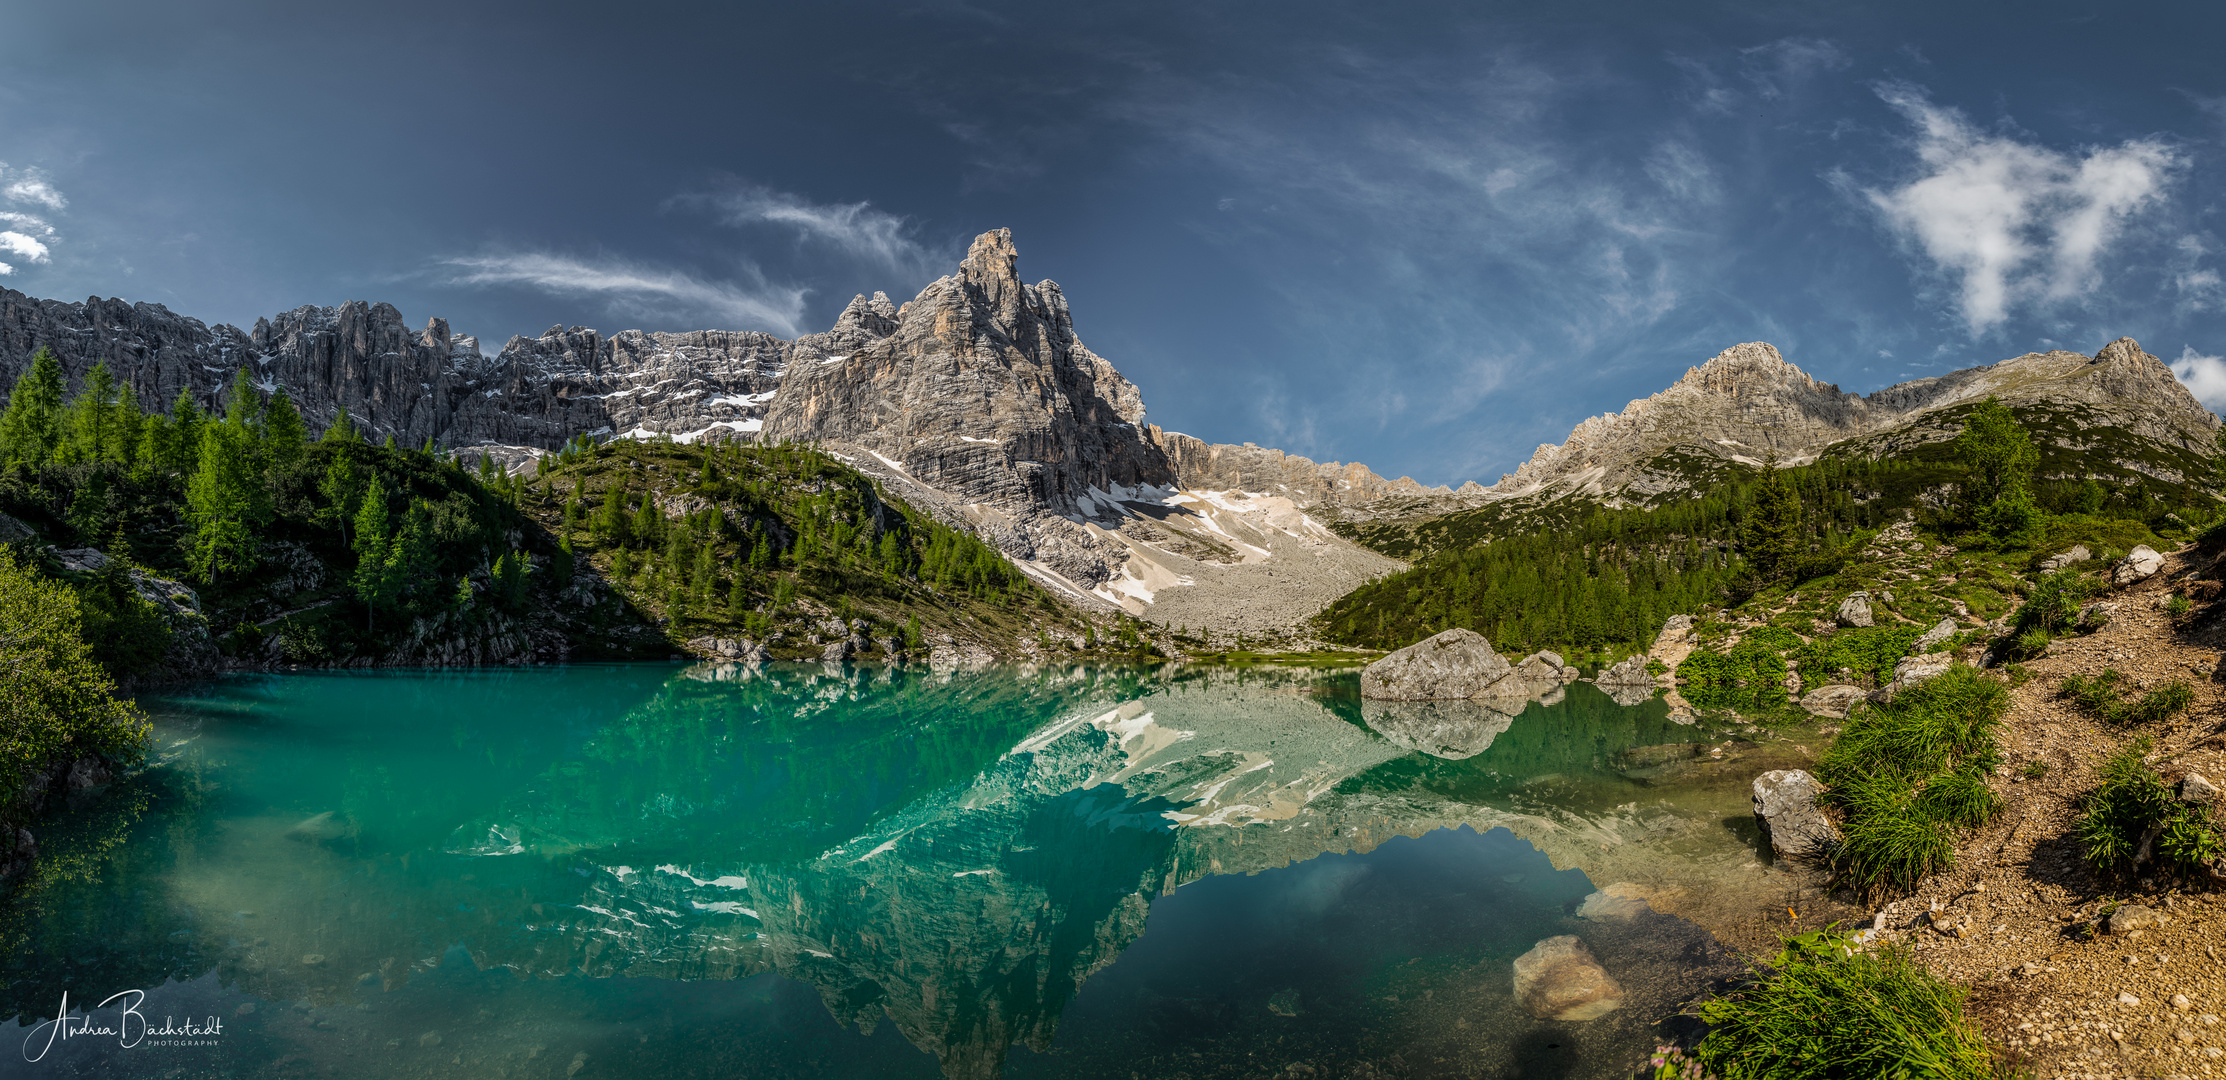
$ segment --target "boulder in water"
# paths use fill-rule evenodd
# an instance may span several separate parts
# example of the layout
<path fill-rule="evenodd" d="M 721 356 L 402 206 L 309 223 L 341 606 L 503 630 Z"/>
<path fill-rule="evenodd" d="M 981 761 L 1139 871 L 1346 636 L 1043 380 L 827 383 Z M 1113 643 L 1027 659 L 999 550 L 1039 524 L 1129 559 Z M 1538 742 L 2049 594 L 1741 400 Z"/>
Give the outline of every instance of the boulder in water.
<path fill-rule="evenodd" d="M 1362 698 L 1393 701 L 1456 700 L 1488 696 L 1491 687 L 1513 673 L 1512 667 L 1483 636 L 1462 628 L 1453 628 L 1391 653 L 1367 666 L 1361 676 Z M 1519 696 L 1528 698 L 1527 689 Z"/>
<path fill-rule="evenodd" d="M 1753 808 L 1771 842 L 1773 849 L 1780 857 L 1797 858 L 1815 857 L 1840 839 L 1839 830 L 1816 804 L 1823 786 L 1806 770 L 1776 770 L 1760 775 L 1753 783 Z"/>
<path fill-rule="evenodd" d="M 1599 1018 L 1622 1007 L 1622 992 L 1618 983 L 1608 974 L 1585 945 L 1574 935 L 1564 935 L 1542 940 L 1513 963 L 1515 997 L 1524 1009 L 1539 1020 L 1584 1021 Z"/>
<path fill-rule="evenodd" d="M 1446 760 L 1460 760 L 1486 751 L 1497 736 L 1508 730 L 1526 702 L 1517 701 L 1509 711 L 1497 700 L 1417 701 L 1362 700 L 1362 721 L 1394 745 Z"/>

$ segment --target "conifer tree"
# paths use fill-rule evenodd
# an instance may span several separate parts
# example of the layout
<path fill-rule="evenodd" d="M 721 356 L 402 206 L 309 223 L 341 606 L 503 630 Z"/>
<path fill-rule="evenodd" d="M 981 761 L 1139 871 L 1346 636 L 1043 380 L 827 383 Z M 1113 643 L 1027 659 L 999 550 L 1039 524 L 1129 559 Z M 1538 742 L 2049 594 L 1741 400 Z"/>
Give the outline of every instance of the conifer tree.
<path fill-rule="evenodd" d="M 1761 581 L 1773 581 L 1787 570 L 1790 562 L 1798 551 L 1803 533 L 1803 508 L 1798 494 L 1773 459 L 1765 465 L 1740 533 L 1740 546 L 1745 559 Z"/>
<path fill-rule="evenodd" d="M 328 505 L 320 513 L 339 528 L 344 544 L 349 543 L 349 526 L 357 512 L 368 481 L 363 469 L 359 468 L 355 460 L 356 444 L 350 439 L 339 443 L 330 455 L 330 461 L 319 486 L 319 492 Z"/>
<path fill-rule="evenodd" d="M 4 446 L 7 459 L 32 466 L 43 465 L 54 459 L 62 441 L 63 433 L 61 421 L 63 384 L 59 362 L 50 349 L 43 346 L 33 354 L 32 362 L 15 384 L 4 412 L 0 412 L 0 446 Z"/>
<path fill-rule="evenodd" d="M 336 412 L 334 419 L 320 437 L 320 442 L 354 444 L 362 442 L 351 415 L 346 409 L 341 409 Z"/>
<path fill-rule="evenodd" d="M 289 469 L 301 459 L 307 442 L 305 425 L 286 390 L 280 386 L 270 398 L 264 413 L 264 445 L 266 462 L 274 472 Z"/>
<path fill-rule="evenodd" d="M 189 564 L 206 582 L 215 583 L 223 573 L 251 569 L 255 563 L 256 544 L 253 529 L 268 519 L 268 493 L 254 466 L 245 438 L 228 424 L 204 427 L 197 466 L 187 486 L 187 506 L 195 528 L 189 543 Z"/>
<path fill-rule="evenodd" d="M 181 389 L 173 403 L 170 415 L 172 428 L 171 437 L 162 466 L 167 471 L 180 475 L 189 475 L 197 468 L 199 450 L 206 419 L 188 389 Z"/>
<path fill-rule="evenodd" d="M 738 558 L 735 563 L 727 601 L 727 607 L 731 618 L 740 619 L 745 615 L 748 607 L 748 574 L 742 560 Z"/>
<path fill-rule="evenodd" d="M 89 371 L 78 394 L 65 409 L 61 420 L 62 456 L 65 460 L 93 462 L 121 459 L 123 421 L 120 389 L 105 363 L 101 360 Z"/>
<path fill-rule="evenodd" d="M 256 427 L 262 419 L 262 402 L 244 365 L 238 369 L 226 397 L 225 423 L 237 430 L 244 431 Z"/>
<path fill-rule="evenodd" d="M 2029 433 L 1997 398 L 1989 397 L 1973 409 L 1954 443 L 1956 455 L 1967 469 L 1962 491 L 1965 513 L 1975 516 L 1980 510 L 2020 489 L 2029 490 L 2032 472 L 2039 458 Z"/>
<path fill-rule="evenodd" d="M 391 580 L 388 575 L 388 559 L 392 548 L 388 508 L 383 488 L 373 484 L 364 495 L 357 510 L 353 546 L 358 558 L 357 568 L 351 582 L 358 598 L 367 608 L 367 632 L 373 628 L 377 609 L 385 606 L 392 598 Z"/>

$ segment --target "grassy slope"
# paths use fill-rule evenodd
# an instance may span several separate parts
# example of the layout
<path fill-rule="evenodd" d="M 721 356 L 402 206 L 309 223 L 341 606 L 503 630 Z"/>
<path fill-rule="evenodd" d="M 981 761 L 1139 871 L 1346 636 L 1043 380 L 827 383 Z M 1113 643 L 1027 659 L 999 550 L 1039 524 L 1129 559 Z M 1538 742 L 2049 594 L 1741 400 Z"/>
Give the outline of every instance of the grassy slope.
<path fill-rule="evenodd" d="M 620 441 L 568 454 L 533 484 L 521 507 L 542 528 L 565 539 L 633 605 L 661 623 L 664 637 L 675 643 L 706 635 L 766 641 L 774 658 L 817 658 L 822 648 L 809 637 L 826 618 L 864 619 L 871 637 L 903 640 L 914 621 L 924 648 L 946 637 L 1000 655 L 1118 655 L 1143 651 L 1130 623 L 1083 616 L 1057 601 L 972 536 L 942 525 L 881 489 L 872 480 L 825 455 L 801 448 L 726 445 L 706 447 Z M 629 507 L 654 496 L 684 538 L 676 549 L 668 536 L 647 542 L 596 528 L 593 519 L 615 488 Z M 707 547 L 714 570 L 699 590 L 695 565 Z M 768 566 L 746 565 L 761 538 L 774 558 Z M 708 509 L 718 510 L 719 523 L 685 524 Z M 741 607 L 734 606 L 736 577 L 742 581 Z M 776 606 L 785 587 L 794 599 Z"/>

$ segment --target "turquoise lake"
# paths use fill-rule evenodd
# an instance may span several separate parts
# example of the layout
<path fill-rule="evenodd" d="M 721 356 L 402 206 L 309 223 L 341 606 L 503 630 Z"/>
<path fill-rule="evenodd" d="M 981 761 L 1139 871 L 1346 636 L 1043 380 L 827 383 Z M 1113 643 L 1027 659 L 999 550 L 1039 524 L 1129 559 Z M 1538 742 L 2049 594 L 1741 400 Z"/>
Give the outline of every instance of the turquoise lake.
<path fill-rule="evenodd" d="M 158 726 L 153 763 L 83 812 L 44 823 L 42 869 L 5 912 L 0 1076 L 233 1077 L 1602 1077 L 1626 1075 L 1682 1004 L 1740 966 L 1697 922 L 1640 906 L 1587 904 L 1598 889 L 1702 920 L 1774 888 L 1738 783 L 1693 767 L 1733 735 L 1672 722 L 1660 701 L 1621 706 L 1586 683 L 1549 691 L 1519 716 L 1388 713 L 1359 699 L 1355 674 L 1164 667 L 897 669 L 819 665 L 659 665 L 249 675 L 143 701 Z M 1513 1000 L 1511 962 L 1543 938 L 1577 934 L 1625 988 L 1624 1008 L 1583 1024 L 1532 1020 Z M 77 1024 L 128 1030 L 61 1034 L 51 1023 L 66 993 Z M 208 1035 L 160 1035 L 166 1020 L 222 1025 Z M 131 1041 L 124 1004 L 157 1029 Z"/>

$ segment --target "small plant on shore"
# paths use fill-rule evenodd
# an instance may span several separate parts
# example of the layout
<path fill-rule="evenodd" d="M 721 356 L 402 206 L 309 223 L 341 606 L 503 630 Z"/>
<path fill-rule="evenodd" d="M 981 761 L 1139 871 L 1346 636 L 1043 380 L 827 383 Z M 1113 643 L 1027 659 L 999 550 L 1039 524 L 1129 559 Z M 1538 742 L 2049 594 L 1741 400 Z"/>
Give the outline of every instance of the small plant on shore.
<path fill-rule="evenodd" d="M 2000 1070 L 1979 1029 L 1965 1011 L 1965 992 L 1935 976 L 1901 951 L 1863 952 L 1844 936 L 1820 932 L 1787 939 L 1782 950 L 1765 965 L 1757 965 L 1745 987 L 1702 1004 L 1696 1012 L 1712 1029 L 1692 1052 L 1706 1074 L 1728 1080 L 1770 1080 L 1835 1077 L 1917 1077 L 1958 1080 L 1995 1077 Z"/>
<path fill-rule="evenodd" d="M 2152 859 L 2158 859 L 2184 874 L 2226 853 L 2226 844 L 2206 807 L 2178 800 L 2161 775 L 2144 761 L 2154 743 L 2146 737 L 2133 740 L 2103 765 L 2101 785 L 2088 794 L 2076 831 L 2090 864 L 2101 872 L 2131 872 Z"/>
<path fill-rule="evenodd" d="M 2176 623 L 2186 621 L 2193 609 L 2193 603 L 2187 596 L 2180 594 L 2173 594 L 2165 602 L 2164 611 Z"/>
<path fill-rule="evenodd" d="M 1891 703 L 1857 712 L 1817 768 L 1830 793 L 1827 797 L 1845 813 L 1844 838 L 1831 859 L 1839 880 L 1867 891 L 1883 888 L 1906 889 L 1953 862 L 1953 829 L 1983 825 L 1999 812 L 2000 800 L 1985 780 L 2001 760 L 1996 735 L 2009 701 L 2005 685 L 1965 665 L 1958 665 L 1931 680 L 1899 692 Z"/>
<path fill-rule="evenodd" d="M 1717 1076 L 1707 1071 L 1701 1060 L 1679 1047 L 1669 1045 L 1660 1045 L 1638 1072 L 1646 1080 L 1718 1080 Z"/>
<path fill-rule="evenodd" d="M 2061 693 L 2091 715 L 2113 725 L 2128 727 L 2161 723 L 2175 718 L 2192 705 L 2194 694 L 2191 686 L 2183 680 L 2177 680 L 2129 702 L 2124 697 L 2121 690 L 2127 680 L 2117 670 L 2107 668 L 2097 676 L 2073 675 L 2064 678 Z"/>
<path fill-rule="evenodd" d="M 2038 780 L 2046 777 L 2049 771 L 2049 766 L 2045 761 L 2033 760 L 2025 764 L 2020 771 L 2021 776 L 2029 780 Z"/>

